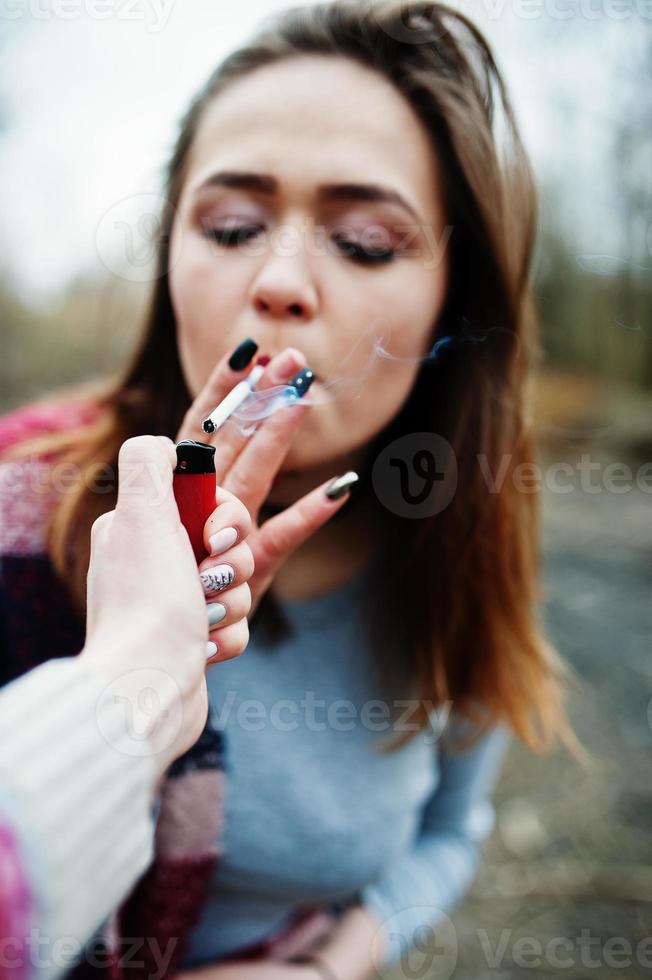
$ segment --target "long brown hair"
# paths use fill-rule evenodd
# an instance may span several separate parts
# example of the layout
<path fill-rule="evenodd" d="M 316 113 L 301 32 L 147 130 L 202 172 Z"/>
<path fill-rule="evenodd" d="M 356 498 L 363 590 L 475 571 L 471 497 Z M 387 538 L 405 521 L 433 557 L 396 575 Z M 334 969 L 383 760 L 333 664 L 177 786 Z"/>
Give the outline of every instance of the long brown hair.
<path fill-rule="evenodd" d="M 313 6 L 293 8 L 267 21 L 251 41 L 225 59 L 195 98 L 183 119 L 168 169 L 155 281 L 144 333 L 137 352 L 124 375 L 97 399 L 103 414 L 97 423 L 69 436 L 64 459 L 76 462 L 88 476 L 107 463 L 116 473 L 118 448 L 126 438 L 143 433 L 175 435 L 191 400 L 180 364 L 167 274 L 172 221 L 184 181 L 189 152 L 206 106 L 233 81 L 264 65 L 308 53 L 349 57 L 389 78 L 409 102 L 431 136 L 440 167 L 448 225 L 454 227 L 449 246 L 449 288 L 444 308 L 432 333 L 457 339 L 440 361 L 423 364 L 406 405 L 369 447 L 369 464 L 393 439 L 410 433 L 435 432 L 450 442 L 457 466 L 457 487 L 449 504 L 434 516 L 412 521 L 384 509 L 382 544 L 392 576 L 380 576 L 370 615 L 379 662 L 401 656 L 421 704 L 415 717 L 420 730 L 428 724 L 428 709 L 447 702 L 481 727 L 503 722 L 537 752 L 561 738 L 570 747 L 578 746 L 564 711 L 565 686 L 572 675 L 546 637 L 539 619 L 539 494 L 521 492 L 513 478 L 518 466 L 534 462 L 531 424 L 527 411 L 529 371 L 541 354 L 528 284 L 535 226 L 535 196 L 531 174 L 502 79 L 485 39 L 467 18 L 441 4 L 424 0 L 338 0 Z M 53 516 L 50 545 L 53 563 L 83 609 L 91 523 L 114 505 L 115 493 L 93 494 L 86 482 L 78 493 L 65 495 Z M 269 592 L 256 612 L 255 624 L 278 622 L 278 606 Z M 373 502 L 373 488 L 367 471 L 356 501 Z M 501 472 L 501 488 L 490 493 L 485 476 Z"/>

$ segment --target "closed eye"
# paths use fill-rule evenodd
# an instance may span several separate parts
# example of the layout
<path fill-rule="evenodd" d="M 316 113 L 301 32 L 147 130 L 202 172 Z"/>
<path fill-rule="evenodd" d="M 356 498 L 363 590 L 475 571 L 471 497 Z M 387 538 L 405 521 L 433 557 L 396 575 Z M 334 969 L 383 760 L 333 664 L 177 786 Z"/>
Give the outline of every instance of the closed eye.
<path fill-rule="evenodd" d="M 341 252 L 352 260 L 365 264 L 379 264 L 392 262 L 396 255 L 395 249 L 369 249 L 365 248 L 357 242 L 334 236 L 333 242 Z M 219 228 L 206 228 L 202 230 L 202 234 L 209 239 L 227 248 L 235 247 L 256 237 L 260 232 L 264 232 L 264 226 L 255 225 L 237 227 Z"/>
<path fill-rule="evenodd" d="M 206 228 L 202 232 L 207 238 L 227 247 L 233 247 L 256 236 L 259 232 L 264 230 L 263 226 L 255 225 L 250 226 L 246 226 L 222 228 Z"/>
<path fill-rule="evenodd" d="M 393 260 L 396 254 L 394 250 L 390 249 L 366 249 L 358 243 L 341 238 L 335 238 L 334 242 L 341 251 L 353 259 L 369 264 L 374 264 L 387 263 Z"/>

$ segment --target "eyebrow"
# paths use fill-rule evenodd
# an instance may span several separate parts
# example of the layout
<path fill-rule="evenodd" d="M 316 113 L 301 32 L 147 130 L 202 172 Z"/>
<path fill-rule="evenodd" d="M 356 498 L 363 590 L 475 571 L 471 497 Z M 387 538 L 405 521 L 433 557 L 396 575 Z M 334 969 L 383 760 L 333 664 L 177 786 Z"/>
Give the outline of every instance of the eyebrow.
<path fill-rule="evenodd" d="M 398 191 L 376 184 L 343 183 L 339 184 L 322 184 L 317 187 L 317 198 L 323 202 L 355 201 L 397 204 L 406 210 L 419 222 L 420 218 L 415 210 Z M 234 189 L 247 190 L 272 196 L 278 193 L 279 187 L 278 181 L 270 175 L 239 171 L 221 171 L 210 176 L 198 188 L 197 193 L 207 187 L 218 186 Z"/>

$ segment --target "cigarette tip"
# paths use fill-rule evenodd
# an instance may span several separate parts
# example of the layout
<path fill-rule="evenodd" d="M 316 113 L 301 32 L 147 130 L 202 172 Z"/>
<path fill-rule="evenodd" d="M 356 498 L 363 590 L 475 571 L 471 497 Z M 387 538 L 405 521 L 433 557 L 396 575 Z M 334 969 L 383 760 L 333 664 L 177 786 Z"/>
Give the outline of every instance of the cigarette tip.
<path fill-rule="evenodd" d="M 208 418 L 202 422 L 202 428 L 204 432 L 209 434 L 215 431 L 215 426 L 213 422 Z"/>
<path fill-rule="evenodd" d="M 255 363 L 260 366 L 266 366 L 271 360 L 271 356 L 262 354 L 264 355 L 259 355 Z"/>

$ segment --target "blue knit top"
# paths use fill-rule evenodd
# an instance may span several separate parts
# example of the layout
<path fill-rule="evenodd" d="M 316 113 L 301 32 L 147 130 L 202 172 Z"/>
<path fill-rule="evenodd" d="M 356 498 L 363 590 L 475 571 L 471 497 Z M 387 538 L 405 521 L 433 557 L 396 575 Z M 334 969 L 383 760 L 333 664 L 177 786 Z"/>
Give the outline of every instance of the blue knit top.
<path fill-rule="evenodd" d="M 385 965 L 393 963 L 449 910 L 473 880 L 482 844 L 495 823 L 491 795 L 511 735 L 505 728 L 495 728 L 468 751 L 453 751 L 445 741 L 465 725 L 449 704 L 431 711 L 432 726 L 397 751 L 383 754 L 376 749 L 381 740 L 414 726 L 414 702 L 407 687 L 388 690 L 381 679 L 360 618 L 371 573 L 367 572 L 346 585 L 314 599 L 283 601 L 282 607 L 294 633 L 290 638 L 270 647 L 253 629 L 249 646 L 240 658 L 215 666 L 208 674 L 210 699 L 218 725 L 226 731 L 228 786 L 225 805 L 224 846 L 199 925 L 192 931 L 185 966 L 214 962 L 269 937 L 303 907 L 325 903 L 340 911 L 352 902 L 364 902 L 379 916 L 391 941 Z"/>

